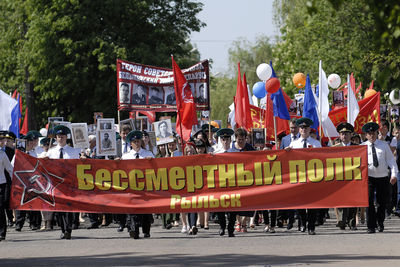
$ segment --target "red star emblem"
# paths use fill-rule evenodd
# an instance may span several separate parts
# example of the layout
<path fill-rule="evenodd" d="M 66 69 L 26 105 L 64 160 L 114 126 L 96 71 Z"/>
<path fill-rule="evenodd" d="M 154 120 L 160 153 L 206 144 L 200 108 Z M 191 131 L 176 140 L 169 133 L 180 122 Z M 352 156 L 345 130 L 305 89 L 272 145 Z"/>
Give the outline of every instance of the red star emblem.
<path fill-rule="evenodd" d="M 38 159 L 36 165 L 33 170 L 29 170 L 15 171 L 15 174 L 18 179 L 24 186 L 24 191 L 21 200 L 21 206 L 37 198 L 41 199 L 50 205 L 55 206 L 54 190 L 59 184 L 63 183 L 64 179 L 48 172 L 42 165 Z"/>

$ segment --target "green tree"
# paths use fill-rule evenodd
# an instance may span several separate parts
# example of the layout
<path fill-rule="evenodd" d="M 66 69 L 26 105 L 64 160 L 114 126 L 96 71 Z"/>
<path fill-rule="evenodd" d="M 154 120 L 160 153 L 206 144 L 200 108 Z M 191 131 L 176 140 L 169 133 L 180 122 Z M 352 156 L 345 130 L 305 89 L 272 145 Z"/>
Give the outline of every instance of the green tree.
<path fill-rule="evenodd" d="M 344 79 L 348 73 L 353 72 L 358 81 L 362 81 L 364 85 L 370 83 L 373 65 L 368 58 L 373 47 L 371 42 L 374 25 L 373 17 L 362 1 L 347 1 L 344 5 L 334 6 L 325 0 L 314 1 L 314 12 L 309 12 L 310 6 L 310 1 L 304 0 L 283 0 L 274 2 L 276 19 L 282 35 L 273 51 L 276 59 L 275 69 L 281 79 L 281 83 L 286 90 L 293 93 L 297 91 L 292 82 L 293 75 L 298 72 L 309 73 L 313 83 L 317 83 L 318 75 L 318 64 L 321 59 L 326 74 L 337 73 Z"/>
<path fill-rule="evenodd" d="M 202 4 L 185 0 L 164 1 L 158 0 L 106 0 L 100 1 L 56 0 L 52 1 L 36 0 L 5 0 L 0 2 L 0 66 L 1 80 L 0 87 L 7 90 L 23 87 L 24 83 L 31 84 L 32 93 L 27 92 L 26 99 L 34 99 L 35 107 L 33 108 L 39 117 L 30 126 L 36 128 L 35 122 L 43 124 L 48 116 L 63 116 L 69 120 L 90 122 L 94 111 L 102 111 L 106 117 L 116 117 L 116 59 L 120 58 L 134 62 L 158 66 L 171 67 L 170 55 L 174 54 L 178 64 L 191 65 L 199 60 L 199 55 L 191 52 L 193 46 L 185 41 L 192 31 L 199 31 L 204 24 L 195 17 L 202 10 Z"/>

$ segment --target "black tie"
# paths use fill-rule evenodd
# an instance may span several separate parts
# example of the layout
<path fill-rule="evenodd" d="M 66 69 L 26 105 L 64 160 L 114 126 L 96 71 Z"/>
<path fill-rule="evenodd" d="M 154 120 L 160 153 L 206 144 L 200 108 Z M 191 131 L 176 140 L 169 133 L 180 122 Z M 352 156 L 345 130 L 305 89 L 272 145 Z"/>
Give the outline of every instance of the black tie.
<path fill-rule="evenodd" d="M 373 142 L 371 145 L 373 160 L 373 165 L 374 167 L 378 167 L 379 165 L 378 159 L 377 156 L 375 146 Z"/>
<path fill-rule="evenodd" d="M 62 159 L 63 159 L 63 148 L 60 148 L 60 154 L 59 158 Z"/>
<path fill-rule="evenodd" d="M 307 148 L 307 140 L 305 139 L 303 139 L 303 148 Z"/>
<path fill-rule="evenodd" d="M 139 155 L 140 154 L 136 153 L 136 159 L 139 159 Z"/>

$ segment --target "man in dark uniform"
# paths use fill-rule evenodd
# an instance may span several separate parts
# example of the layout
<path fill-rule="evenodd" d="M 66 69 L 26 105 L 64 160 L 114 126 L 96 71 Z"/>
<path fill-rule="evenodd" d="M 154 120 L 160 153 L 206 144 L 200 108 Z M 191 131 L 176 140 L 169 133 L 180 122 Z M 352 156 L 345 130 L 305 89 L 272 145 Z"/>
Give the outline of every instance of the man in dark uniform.
<path fill-rule="evenodd" d="M 5 213 L 7 201 L 8 200 L 6 195 L 7 193 L 7 178 L 6 180 L 5 172 L 7 172 L 10 176 L 11 178 L 13 171 L 13 166 L 12 166 L 8 157 L 4 151 L 4 150 L 0 149 L 0 241 L 5 240 L 6 236 L 7 228 L 6 211 Z"/>
<path fill-rule="evenodd" d="M 161 88 L 155 87 L 151 87 L 151 96 L 149 100 L 149 104 L 163 104 L 163 98 L 161 90 Z"/>
<path fill-rule="evenodd" d="M 202 104 L 206 103 L 205 93 L 204 84 L 200 84 L 199 88 L 198 89 L 198 97 L 196 99 L 196 103 L 198 103 Z"/>
<path fill-rule="evenodd" d="M 14 156 L 15 152 L 15 146 L 14 141 L 15 143 L 16 136 L 13 132 L 9 131 L 1 131 L 0 135 L 0 139 L 3 139 L 4 143 L 4 145 L 1 149 L 5 152 L 10 162 L 11 162 Z M 11 189 L 11 175 L 6 171 L 5 170 L 5 175 L 7 183 L 6 182 L 6 186 L 5 197 L 6 195 L 5 203 L 6 213 L 8 220 L 8 224 L 10 227 L 14 225 L 14 218 L 13 211 L 9 208 L 9 204 Z"/>
<path fill-rule="evenodd" d="M 363 142 L 362 145 L 367 145 L 368 149 L 368 179 L 369 201 L 369 206 L 367 209 L 367 224 L 368 230 L 367 232 L 371 234 L 376 232 L 376 229 L 378 225 L 379 233 L 384 231 L 385 210 L 387 203 L 387 197 L 389 189 L 389 183 L 393 185 L 397 182 L 397 178 L 398 168 L 393 154 L 388 144 L 384 141 L 377 139 L 378 135 L 379 125 L 374 122 L 369 122 L 362 127 L 362 131 L 366 134 L 367 141 Z M 376 194 L 377 210 L 375 207 L 375 192 Z M 389 167 L 391 176 L 389 179 L 389 173 L 388 169 Z"/>
<path fill-rule="evenodd" d="M 146 90 L 143 85 L 138 84 L 137 86 L 137 90 L 134 95 L 133 93 L 132 99 L 132 103 L 136 105 L 142 105 L 146 104 L 146 95 L 145 90 Z"/>
<path fill-rule="evenodd" d="M 166 100 L 166 104 L 172 105 L 176 105 L 176 101 L 175 94 L 174 92 L 168 95 Z"/>
<path fill-rule="evenodd" d="M 122 160 L 135 159 L 154 158 L 153 153 L 149 151 L 142 148 L 142 144 L 143 132 L 135 130 L 129 133 L 126 138 L 131 144 L 131 149 L 128 153 L 123 154 L 121 158 Z M 130 221 L 129 233 L 131 237 L 135 239 L 139 239 L 139 227 L 142 226 L 142 230 L 145 239 L 150 237 L 150 230 L 151 226 L 152 214 L 129 214 L 128 217 L 128 221 Z"/>
<path fill-rule="evenodd" d="M 226 153 L 235 152 L 239 152 L 239 150 L 233 147 L 231 147 L 231 137 L 234 133 L 235 132 L 231 129 L 227 128 L 223 128 L 217 131 L 217 137 L 219 137 L 221 141 L 222 147 L 214 152 L 214 154 Z M 221 236 L 225 235 L 226 223 L 226 219 L 225 214 L 227 215 L 228 219 L 228 233 L 229 237 L 234 237 L 234 229 L 236 218 L 237 212 L 217 212 L 217 216 L 219 223 L 220 227 L 219 234 Z"/>
<path fill-rule="evenodd" d="M 51 159 L 80 159 L 80 149 L 76 149 L 71 147 L 67 145 L 67 135 L 70 134 L 70 129 L 63 125 L 58 125 L 53 128 L 53 133 L 56 137 L 57 145 L 49 150 L 45 156 Z M 73 227 L 74 213 L 68 212 L 59 212 L 58 215 L 59 223 L 61 227 L 62 235 L 61 233 L 60 239 L 67 239 L 67 240 L 71 239 L 71 235 Z"/>
<path fill-rule="evenodd" d="M 351 230 L 357 230 L 356 223 L 356 216 L 357 208 L 338 208 L 338 222 L 337 226 L 342 230 L 345 230 L 346 225 L 348 225 L 349 226 Z M 354 130 L 354 128 L 351 124 L 346 122 L 341 122 L 337 127 L 337 132 L 339 133 L 340 143 L 332 146 L 335 147 L 341 147 L 345 146 L 358 145 L 356 144 L 351 142 L 351 138 L 353 134 Z"/>
<path fill-rule="evenodd" d="M 311 119 L 304 117 L 296 120 L 296 124 L 299 128 L 300 137 L 297 139 L 291 142 L 289 146 L 284 149 L 289 152 L 291 149 L 312 148 L 318 148 L 322 146 L 319 141 L 310 137 L 311 128 L 309 127 L 314 123 Z M 304 233 L 308 227 L 308 235 L 315 235 L 315 226 L 317 213 L 317 209 L 299 209 L 298 212 L 300 219 L 300 231 Z"/>

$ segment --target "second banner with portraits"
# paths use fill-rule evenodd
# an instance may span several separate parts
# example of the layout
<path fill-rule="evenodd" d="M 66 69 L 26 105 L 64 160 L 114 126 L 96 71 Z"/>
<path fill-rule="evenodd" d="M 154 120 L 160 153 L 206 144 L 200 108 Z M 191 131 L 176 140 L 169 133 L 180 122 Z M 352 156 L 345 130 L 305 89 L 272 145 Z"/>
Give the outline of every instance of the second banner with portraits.
<path fill-rule="evenodd" d="M 163 68 L 139 64 L 117 59 L 117 83 L 118 105 L 118 110 L 146 110 L 169 111 L 176 111 L 176 100 L 174 86 L 173 74 L 172 69 Z M 197 110 L 209 110 L 209 66 L 208 59 L 196 64 L 189 68 L 182 70 L 190 86 L 195 102 Z"/>

